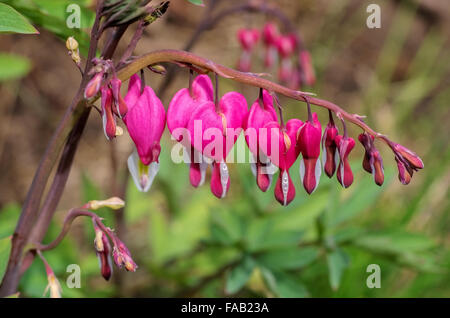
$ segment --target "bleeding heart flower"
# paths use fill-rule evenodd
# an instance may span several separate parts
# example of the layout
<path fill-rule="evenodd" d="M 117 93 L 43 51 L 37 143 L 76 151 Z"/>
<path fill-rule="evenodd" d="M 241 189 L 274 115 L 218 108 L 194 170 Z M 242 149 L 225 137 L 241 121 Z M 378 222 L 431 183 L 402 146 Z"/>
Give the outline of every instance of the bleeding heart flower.
<path fill-rule="evenodd" d="M 112 95 L 112 91 L 108 86 L 103 86 L 101 90 L 101 111 L 102 119 L 104 134 L 108 140 L 115 138 L 116 134 L 116 120 L 113 113 L 112 108 L 112 104 L 113 100 Z"/>
<path fill-rule="evenodd" d="M 296 144 L 296 137 L 298 131 L 303 124 L 302 120 L 296 119 L 290 119 L 286 124 L 285 128 L 280 127 L 280 124 L 276 121 L 269 122 L 264 126 L 267 130 L 267 147 L 261 146 L 262 149 L 274 164 L 280 168 L 280 172 L 279 177 L 275 186 L 275 198 L 284 206 L 288 205 L 294 198 L 296 193 L 294 185 L 289 174 L 289 170 L 296 160 L 300 153 L 300 149 Z"/>
<path fill-rule="evenodd" d="M 265 90 L 262 90 L 262 98 L 258 98 L 251 107 L 245 122 L 246 136 L 246 141 L 249 148 L 252 153 L 256 163 L 251 163 L 252 167 L 252 171 L 256 177 L 256 181 L 259 188 L 264 192 L 270 187 L 274 170 L 274 168 L 270 161 L 259 148 L 260 138 L 259 139 L 260 129 L 265 130 L 264 126 L 268 123 L 273 121 L 277 121 L 277 117 L 276 112 L 273 106 L 273 98 L 269 92 Z M 256 136 L 250 136 L 252 132 Z"/>
<path fill-rule="evenodd" d="M 94 224 L 95 234 L 96 234 L 94 242 L 96 250 L 96 254 L 99 262 L 101 273 L 105 280 L 109 280 L 113 272 L 111 256 L 111 246 L 108 239 L 106 235 L 99 227 Z"/>
<path fill-rule="evenodd" d="M 140 78 L 134 74 L 130 80 L 128 92 L 124 100 L 128 106 L 128 110 L 127 114 L 123 119 L 128 129 L 130 136 L 135 143 L 137 154 L 135 151 L 128 159 L 128 167 L 138 189 L 144 192 L 148 191 L 155 176 L 159 169 L 160 140 L 165 126 L 165 110 L 161 102 L 150 86 L 146 86 L 141 94 L 141 83 Z"/>
<path fill-rule="evenodd" d="M 266 67 L 272 67 L 277 59 L 277 43 L 278 31 L 275 23 L 269 22 L 264 25 L 262 32 L 262 37 L 266 48 L 265 53 L 264 63 Z"/>
<path fill-rule="evenodd" d="M 353 181 L 353 174 L 348 160 L 348 156 L 351 151 L 355 147 L 355 142 L 353 138 L 348 137 L 340 135 L 336 135 L 335 142 L 336 143 L 340 160 L 337 172 L 337 178 L 341 185 L 345 188 L 349 187 Z"/>
<path fill-rule="evenodd" d="M 187 126 L 190 134 L 193 147 L 207 157 L 213 160 L 213 171 L 211 179 L 211 190 L 216 197 L 223 198 L 226 194 L 229 187 L 229 178 L 228 169 L 225 162 L 226 157 L 236 141 L 242 129 L 243 121 L 247 114 L 247 104 L 244 96 L 236 92 L 229 92 L 222 97 L 219 102 L 217 108 L 213 102 L 207 101 L 199 104 L 192 114 Z"/>
<path fill-rule="evenodd" d="M 304 187 L 307 193 L 310 194 L 315 191 L 319 183 L 321 172 L 321 164 L 319 158 L 322 133 L 321 125 L 319 121 L 316 113 L 313 113 L 310 119 L 303 124 L 298 133 L 297 142 L 303 157 L 300 163 L 300 176 Z"/>
<path fill-rule="evenodd" d="M 375 183 L 380 186 L 384 183 L 384 169 L 382 159 L 379 151 L 375 148 L 374 143 L 374 137 L 366 133 L 358 135 L 358 139 L 365 148 L 365 153 L 362 166 L 365 170 L 373 175 Z"/>
<path fill-rule="evenodd" d="M 259 31 L 256 29 L 239 29 L 237 35 L 242 48 L 242 52 L 238 62 L 237 68 L 241 71 L 245 72 L 249 72 L 251 68 L 251 59 L 252 51 L 254 47 L 257 43 L 259 39 Z"/>
<path fill-rule="evenodd" d="M 397 143 L 395 143 L 391 142 L 390 144 L 395 154 L 401 158 L 403 162 L 407 164 L 414 170 L 423 169 L 424 167 L 423 161 L 421 159 L 417 154 L 405 147 Z"/>
<path fill-rule="evenodd" d="M 322 162 L 325 173 L 330 178 L 332 177 L 335 171 L 338 164 L 339 159 L 339 155 L 336 150 L 337 146 L 335 139 L 338 134 L 338 130 L 333 120 L 331 113 L 330 114 L 330 120 L 325 129 L 323 134 L 322 141 Z"/>
<path fill-rule="evenodd" d="M 191 89 L 192 96 L 188 88 L 184 88 L 178 91 L 171 100 L 167 113 L 167 126 L 172 135 L 184 146 L 190 157 L 190 183 L 195 187 L 201 186 L 204 182 L 207 164 L 198 151 L 192 146 L 191 141 L 187 138 L 182 138 L 182 134 L 174 134 L 176 129 L 186 129 L 190 118 L 195 109 L 201 102 L 208 101 L 213 101 L 213 87 L 210 78 L 206 75 L 199 75 L 193 80 Z"/>
<path fill-rule="evenodd" d="M 93 77 L 88 83 L 84 91 L 84 99 L 88 99 L 92 98 L 97 95 L 100 90 L 101 84 L 103 80 L 104 70 L 100 72 L 96 73 Z"/>
<path fill-rule="evenodd" d="M 309 52 L 305 50 L 302 50 L 299 54 L 299 64 L 302 70 L 303 80 L 303 81 L 306 85 L 310 86 L 314 85 L 316 79 L 314 70 L 311 59 L 311 56 Z"/>

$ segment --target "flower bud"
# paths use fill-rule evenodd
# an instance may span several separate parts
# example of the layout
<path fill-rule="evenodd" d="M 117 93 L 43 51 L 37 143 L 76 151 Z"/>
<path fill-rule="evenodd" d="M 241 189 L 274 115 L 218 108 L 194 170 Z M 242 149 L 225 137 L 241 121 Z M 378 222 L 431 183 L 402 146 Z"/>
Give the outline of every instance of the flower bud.
<path fill-rule="evenodd" d="M 70 51 L 74 51 L 78 50 L 79 46 L 78 42 L 76 41 L 74 37 L 68 37 L 66 41 L 66 48 Z"/>
<path fill-rule="evenodd" d="M 335 139 L 335 144 L 336 142 L 340 160 L 339 165 L 337 171 L 337 178 L 341 185 L 345 188 L 349 187 L 353 182 L 353 174 L 348 160 L 348 156 L 351 151 L 355 146 L 355 142 L 353 138 L 347 137 L 341 135 L 337 135 Z"/>
<path fill-rule="evenodd" d="M 243 49 L 247 51 L 251 51 L 258 41 L 259 39 L 259 31 L 256 29 L 239 29 L 237 35 L 240 43 Z"/>
<path fill-rule="evenodd" d="M 116 119 L 114 116 L 112 109 L 112 104 L 113 100 L 112 95 L 112 90 L 105 85 L 101 90 L 101 94 L 102 120 L 105 137 L 109 140 L 115 138 L 116 134 Z"/>
<path fill-rule="evenodd" d="M 103 79 L 104 72 L 102 71 L 100 72 L 95 74 L 91 80 L 88 83 L 85 89 L 84 94 L 84 98 L 86 99 L 90 99 L 97 95 L 100 89 L 101 84 Z"/>
<path fill-rule="evenodd" d="M 374 141 L 374 137 L 366 133 L 358 135 L 358 139 L 365 148 L 365 153 L 362 165 L 365 170 L 373 175 L 375 183 L 380 186 L 384 183 L 384 173 L 383 162 L 381 156 L 379 152 L 375 147 L 373 143 Z"/>
<path fill-rule="evenodd" d="M 128 108 L 125 102 L 120 93 L 121 84 L 121 80 L 116 77 L 110 80 L 112 91 L 114 104 L 113 111 L 119 118 L 123 118 L 126 114 L 128 110 Z"/>
<path fill-rule="evenodd" d="M 119 268 L 122 268 L 123 265 L 127 271 L 136 271 L 137 267 L 138 267 L 131 257 L 131 255 L 128 249 L 123 242 L 116 238 L 116 246 L 114 246 L 113 255 L 114 261 Z"/>
<path fill-rule="evenodd" d="M 424 168 L 424 166 L 423 162 L 419 156 L 412 151 L 401 145 L 396 143 L 392 143 L 391 147 L 396 154 L 401 156 L 411 167 L 411 168 L 415 170 Z"/>
<path fill-rule="evenodd" d="M 332 177 L 336 169 L 337 164 L 338 166 L 339 155 L 336 151 L 337 147 L 335 139 L 338 134 L 338 130 L 333 121 L 330 121 L 327 125 L 323 134 L 322 141 L 322 161 L 324 170 L 327 176 L 330 178 Z"/>
<path fill-rule="evenodd" d="M 91 210 L 96 210 L 105 207 L 112 208 L 110 209 L 117 210 L 123 208 L 125 204 L 125 202 L 121 199 L 117 197 L 111 197 L 110 199 L 98 201 L 99 200 L 92 200 L 88 202 L 88 206 L 87 208 Z"/>
<path fill-rule="evenodd" d="M 262 31 L 262 38 L 266 46 L 276 45 L 276 40 L 278 36 L 278 30 L 276 24 L 271 22 L 269 22 L 265 24 Z"/>
<path fill-rule="evenodd" d="M 409 184 L 411 180 L 413 172 L 413 170 L 405 165 L 403 162 L 396 157 L 395 159 L 397 163 L 398 171 L 398 177 L 401 183 L 405 185 Z"/>
<path fill-rule="evenodd" d="M 309 52 L 305 50 L 304 50 L 299 53 L 299 63 L 302 70 L 303 78 L 304 83 L 309 86 L 315 85 L 314 84 L 316 79 L 314 70 L 311 59 L 311 56 Z"/>
<path fill-rule="evenodd" d="M 278 51 L 283 58 L 286 58 L 291 56 L 295 49 L 295 42 L 293 41 L 291 36 L 287 35 L 281 35 L 277 38 L 276 43 Z"/>
<path fill-rule="evenodd" d="M 317 188 L 321 173 L 321 164 L 319 158 L 320 154 L 321 134 L 321 125 L 318 120 L 317 113 L 312 113 L 312 121 L 307 120 L 298 132 L 297 143 L 303 157 L 300 163 L 300 176 L 304 187 L 307 193 L 310 194 Z"/>

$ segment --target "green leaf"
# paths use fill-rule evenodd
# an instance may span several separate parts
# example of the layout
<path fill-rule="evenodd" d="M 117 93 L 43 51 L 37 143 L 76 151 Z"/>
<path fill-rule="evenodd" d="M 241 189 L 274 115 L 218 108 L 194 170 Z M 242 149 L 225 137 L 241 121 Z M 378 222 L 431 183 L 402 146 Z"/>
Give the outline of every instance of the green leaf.
<path fill-rule="evenodd" d="M 0 3 L 0 33 L 11 33 L 34 34 L 39 34 L 39 32 L 27 21 L 28 20 L 13 8 L 3 3 Z"/>
<path fill-rule="evenodd" d="M 7 264 L 8 263 L 11 246 L 11 236 L 0 239 L 0 281 L 1 281 L 6 270 Z"/>
<path fill-rule="evenodd" d="M 258 262 L 267 267 L 271 269 L 278 270 L 285 270 L 296 269 L 301 268 L 311 263 L 317 258 L 319 254 L 319 250 L 315 247 L 300 248 L 294 247 L 296 248 L 287 248 L 266 252 L 260 255 L 256 258 Z"/>
<path fill-rule="evenodd" d="M 337 249 L 327 254 L 327 261 L 329 272 L 329 278 L 330 284 L 333 290 L 338 290 L 342 277 L 344 270 L 348 267 L 349 259 L 348 255 L 340 249 Z"/>
<path fill-rule="evenodd" d="M 195 5 L 202 6 L 204 6 L 203 0 L 188 0 L 189 2 Z"/>
<path fill-rule="evenodd" d="M 240 290 L 248 281 L 255 267 L 255 263 L 252 258 L 246 257 L 243 261 L 232 269 L 228 274 L 226 282 L 225 290 L 227 294 L 234 294 Z"/>
<path fill-rule="evenodd" d="M 423 235 L 398 231 L 386 231 L 384 232 L 374 233 L 361 236 L 355 239 L 353 243 L 358 246 L 366 248 L 376 252 L 380 252 L 396 254 L 400 254 L 423 251 L 435 247 L 435 242 L 431 239 Z"/>
<path fill-rule="evenodd" d="M 296 276 L 282 272 L 273 272 L 266 269 L 261 269 L 264 278 L 267 285 L 278 297 L 287 298 L 302 298 L 310 296 L 307 289 L 297 276 Z"/>
<path fill-rule="evenodd" d="M 29 71 L 31 67 L 31 63 L 27 58 L 16 55 L 4 53 L 0 53 L 0 81 L 13 80 L 25 76 Z"/>

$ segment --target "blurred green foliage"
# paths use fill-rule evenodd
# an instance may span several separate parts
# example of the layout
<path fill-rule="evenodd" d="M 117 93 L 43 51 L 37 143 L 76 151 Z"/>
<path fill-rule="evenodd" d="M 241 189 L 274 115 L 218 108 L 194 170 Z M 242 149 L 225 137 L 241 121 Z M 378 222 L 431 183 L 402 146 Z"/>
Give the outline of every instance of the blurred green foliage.
<path fill-rule="evenodd" d="M 309 197 L 299 185 L 298 162 L 291 168 L 293 181 L 297 189 L 297 197 L 288 207 L 280 207 L 273 197 L 273 186 L 265 194 L 259 191 L 248 165 L 231 165 L 231 190 L 226 198 L 218 201 L 210 192 L 208 183 L 197 190 L 189 186 L 187 165 L 173 163 L 170 158 L 171 143 L 166 133 L 160 160 L 161 169 L 149 194 L 138 193 L 131 180 L 127 186 L 125 217 L 127 231 L 124 238 L 139 266 L 137 273 L 124 273 L 115 268 L 113 283 L 105 283 L 100 276 L 93 246 L 93 233 L 90 222 L 81 222 L 61 245 L 45 254 L 61 281 L 67 277 L 66 266 L 73 263 L 82 266 L 82 289 L 69 289 L 62 284 L 64 297 L 148 296 L 153 297 L 194 296 L 333 297 L 450 297 L 450 251 L 448 247 L 449 212 L 448 185 L 450 154 L 448 142 L 448 127 L 441 133 L 442 118 L 448 118 L 449 87 L 436 90 L 450 69 L 450 65 L 439 63 L 441 55 L 448 54 L 443 33 L 430 29 L 410 65 L 407 78 L 398 82 L 392 80 L 393 70 L 402 56 L 402 47 L 416 15 L 415 6 L 401 4 L 395 15 L 370 79 L 361 92 L 362 110 L 374 126 L 384 125 L 383 119 L 389 118 L 392 135 L 399 135 L 406 144 L 412 144 L 425 161 L 425 169 L 416 175 L 409 187 L 399 187 L 392 158 L 385 156 L 386 176 L 384 185 L 380 188 L 374 184 L 371 176 L 363 171 L 357 155 L 353 155 L 352 167 L 355 174 L 355 183 L 348 189 L 342 189 L 336 180 L 322 176 L 319 188 Z M 346 20 L 335 33 L 328 30 L 340 22 L 345 9 L 344 1 L 334 2 L 324 17 L 327 26 L 318 31 L 317 40 L 312 45 L 312 56 L 320 79 L 332 56 L 350 44 L 356 38 L 355 25 L 362 23 L 357 16 Z M 21 209 L 16 205 L 8 205 L 0 213 L 0 275 L 4 266 L 2 260 L 8 248 L 8 237 L 12 233 Z M 41 296 L 46 284 L 44 266 L 36 260 L 21 282 L 20 291 L 26 296 Z M 107 197 L 88 176 L 82 176 L 83 202 Z M 381 289 L 369 289 L 366 284 L 368 264 L 378 264 L 381 269 Z M 114 211 L 99 211 L 108 226 L 117 226 Z M 56 236 L 61 226 L 60 221 L 54 221 L 46 239 L 46 243 Z M 389 103 L 392 107 L 383 107 L 384 116 L 377 119 L 374 110 Z M 314 90 L 321 94 L 320 83 Z"/>

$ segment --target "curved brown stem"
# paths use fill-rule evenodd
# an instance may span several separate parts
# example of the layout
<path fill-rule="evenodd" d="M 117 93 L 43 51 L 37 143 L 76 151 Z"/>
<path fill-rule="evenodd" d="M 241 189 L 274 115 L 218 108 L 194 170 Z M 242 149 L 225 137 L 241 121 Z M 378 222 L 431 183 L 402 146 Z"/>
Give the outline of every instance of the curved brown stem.
<path fill-rule="evenodd" d="M 337 115 L 358 126 L 371 135 L 380 139 L 388 145 L 388 139 L 371 128 L 361 120 L 361 116 L 349 113 L 337 105 L 331 102 L 311 96 L 309 96 L 314 94 L 305 92 L 293 90 L 286 87 L 257 76 L 251 73 L 244 73 L 213 62 L 209 60 L 189 52 L 177 50 L 158 50 L 146 54 L 137 58 L 132 62 L 120 70 L 117 75 L 121 80 L 125 80 L 149 65 L 166 62 L 178 64 L 179 63 L 189 63 L 208 70 L 226 78 L 245 84 L 265 89 L 270 92 L 274 92 L 299 101 L 304 102 L 308 100 L 310 104 L 322 107 L 328 109 Z"/>

